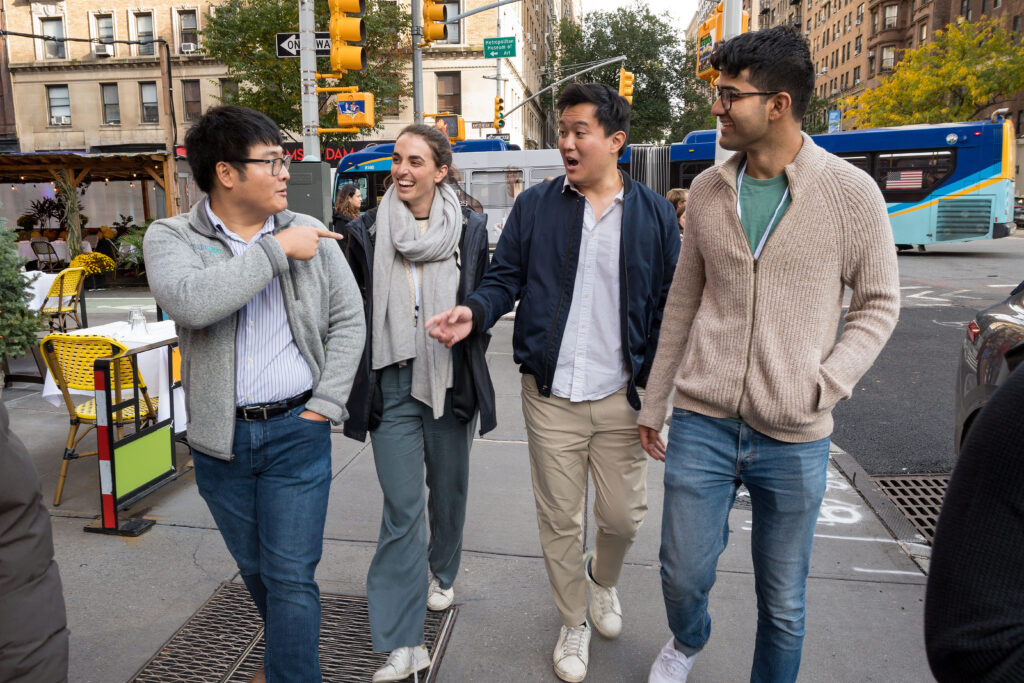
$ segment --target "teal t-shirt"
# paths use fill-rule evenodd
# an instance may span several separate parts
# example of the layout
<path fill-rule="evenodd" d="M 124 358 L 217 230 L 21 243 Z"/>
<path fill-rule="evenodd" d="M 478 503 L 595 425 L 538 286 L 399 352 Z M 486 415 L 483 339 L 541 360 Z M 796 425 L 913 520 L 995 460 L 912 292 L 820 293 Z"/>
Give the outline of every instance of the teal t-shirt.
<path fill-rule="evenodd" d="M 753 178 L 744 173 L 740 190 L 741 224 L 752 249 L 755 253 L 788 187 L 788 182 L 785 172 L 772 179 L 761 179 Z M 784 203 L 779 211 L 772 229 L 780 222 L 791 201 L 790 196 L 786 194 Z"/>

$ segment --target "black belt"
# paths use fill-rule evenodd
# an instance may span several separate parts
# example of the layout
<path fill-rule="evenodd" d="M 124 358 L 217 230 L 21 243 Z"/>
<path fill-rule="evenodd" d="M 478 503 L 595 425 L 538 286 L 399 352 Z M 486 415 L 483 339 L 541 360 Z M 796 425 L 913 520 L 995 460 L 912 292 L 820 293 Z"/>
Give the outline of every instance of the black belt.
<path fill-rule="evenodd" d="M 305 403 L 311 398 L 312 394 L 311 389 L 301 394 L 283 401 L 271 403 L 238 407 L 236 409 L 236 418 L 248 421 L 265 420 L 284 413 L 296 407 Z"/>

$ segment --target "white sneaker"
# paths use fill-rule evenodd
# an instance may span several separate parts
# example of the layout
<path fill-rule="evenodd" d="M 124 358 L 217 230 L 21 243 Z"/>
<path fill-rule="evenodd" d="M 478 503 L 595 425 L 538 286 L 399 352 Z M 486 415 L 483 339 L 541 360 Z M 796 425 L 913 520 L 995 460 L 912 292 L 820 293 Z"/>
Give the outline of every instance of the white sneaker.
<path fill-rule="evenodd" d="M 432 611 L 442 611 L 451 606 L 454 598 L 454 591 L 452 586 L 446 589 L 441 587 L 439 579 L 431 574 L 429 582 L 427 602 L 427 608 Z"/>
<path fill-rule="evenodd" d="M 399 681 L 429 667 L 431 663 L 430 656 L 426 648 L 422 645 L 413 647 L 400 647 L 391 652 L 385 665 L 376 671 L 372 678 L 373 683 Z"/>
<path fill-rule="evenodd" d="M 652 665 L 647 683 L 685 683 L 696 656 L 687 656 L 674 648 L 674 637 L 665 645 Z"/>
<path fill-rule="evenodd" d="M 579 626 L 571 627 L 562 626 L 553 655 L 554 672 L 562 680 L 571 683 L 577 683 L 585 679 L 589 662 L 589 647 L 591 636 L 591 627 L 585 623 Z"/>
<path fill-rule="evenodd" d="M 593 555 L 593 550 L 585 555 L 585 573 L 590 590 L 591 598 L 588 612 L 594 626 L 601 635 L 609 639 L 615 639 L 620 635 L 622 628 L 622 612 L 616 589 L 603 587 L 594 580 L 591 574 L 591 566 Z"/>

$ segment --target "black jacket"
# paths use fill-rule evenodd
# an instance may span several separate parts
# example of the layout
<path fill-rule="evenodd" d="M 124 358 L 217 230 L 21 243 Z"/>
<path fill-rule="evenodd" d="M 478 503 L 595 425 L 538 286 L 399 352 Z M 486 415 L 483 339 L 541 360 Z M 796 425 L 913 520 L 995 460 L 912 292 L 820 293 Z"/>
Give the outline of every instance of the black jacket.
<path fill-rule="evenodd" d="M 585 207 L 584 197 L 564 185 L 564 175 L 520 193 L 506 222 L 484 281 L 465 303 L 473 312 L 473 331 L 487 330 L 518 301 L 513 339 L 514 358 L 523 373 L 534 374 L 540 394 L 549 396 L 573 293 L 580 248 Z M 620 323 L 625 365 L 631 372 L 626 396 L 635 410 L 641 408 L 637 387 L 644 387 L 655 355 L 665 301 L 671 284 L 680 247 L 678 224 L 672 203 L 623 173 L 624 190 L 620 247 Z"/>
<path fill-rule="evenodd" d="M 375 429 L 380 419 L 381 400 L 376 371 L 372 370 L 371 332 L 372 325 L 374 237 L 368 233 L 376 218 L 376 208 L 346 224 L 341 217 L 335 219 L 333 229 L 345 236 L 340 244 L 359 287 L 363 300 L 367 333 L 366 340 L 347 406 L 349 417 L 344 424 L 344 435 L 363 442 L 368 430 Z M 496 411 L 494 391 L 486 361 L 486 352 L 490 339 L 489 332 L 472 334 L 452 348 L 455 379 L 453 390 L 453 408 L 456 416 L 467 422 L 478 409 L 480 416 L 479 428 L 481 436 L 496 427 Z M 463 229 L 459 246 L 459 260 L 460 278 L 457 290 L 457 303 L 463 303 L 468 295 L 480 284 L 488 265 L 488 241 L 486 227 L 486 215 L 463 209 Z"/>

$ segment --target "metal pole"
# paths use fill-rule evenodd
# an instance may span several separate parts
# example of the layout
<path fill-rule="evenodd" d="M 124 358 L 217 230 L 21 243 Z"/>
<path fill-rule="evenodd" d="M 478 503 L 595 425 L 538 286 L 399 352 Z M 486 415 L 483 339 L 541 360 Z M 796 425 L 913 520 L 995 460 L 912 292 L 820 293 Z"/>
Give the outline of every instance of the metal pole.
<path fill-rule="evenodd" d="M 320 143 L 318 135 L 319 119 L 318 97 L 316 92 L 315 19 L 313 0 L 299 0 L 299 22 L 302 120 L 303 126 L 303 161 L 320 161 Z"/>
<path fill-rule="evenodd" d="M 496 60 L 496 73 L 495 77 L 496 89 L 496 96 L 501 97 L 502 95 L 502 64 L 503 58 L 499 57 Z M 502 11 L 499 6 L 496 11 L 497 16 L 496 31 L 496 37 L 501 37 L 502 27 L 501 17 Z"/>
<path fill-rule="evenodd" d="M 618 62 L 626 60 L 626 56 L 618 56 L 574 73 L 544 88 L 511 109 L 505 112 L 505 119 L 510 114 L 546 92 L 571 79 L 581 74 Z"/>
<path fill-rule="evenodd" d="M 421 0 L 411 0 L 412 29 L 411 27 L 412 53 L 413 103 L 414 124 L 423 124 L 423 83 L 422 60 L 422 51 L 419 46 L 422 41 L 423 35 Z"/>
<path fill-rule="evenodd" d="M 722 0 L 723 4 L 722 35 L 723 42 L 740 34 L 741 30 L 742 5 L 740 0 Z M 727 160 L 734 152 L 723 149 L 720 144 L 721 130 L 721 124 L 720 119 L 716 125 L 716 137 L 715 160 L 716 165 L 720 164 Z"/>

